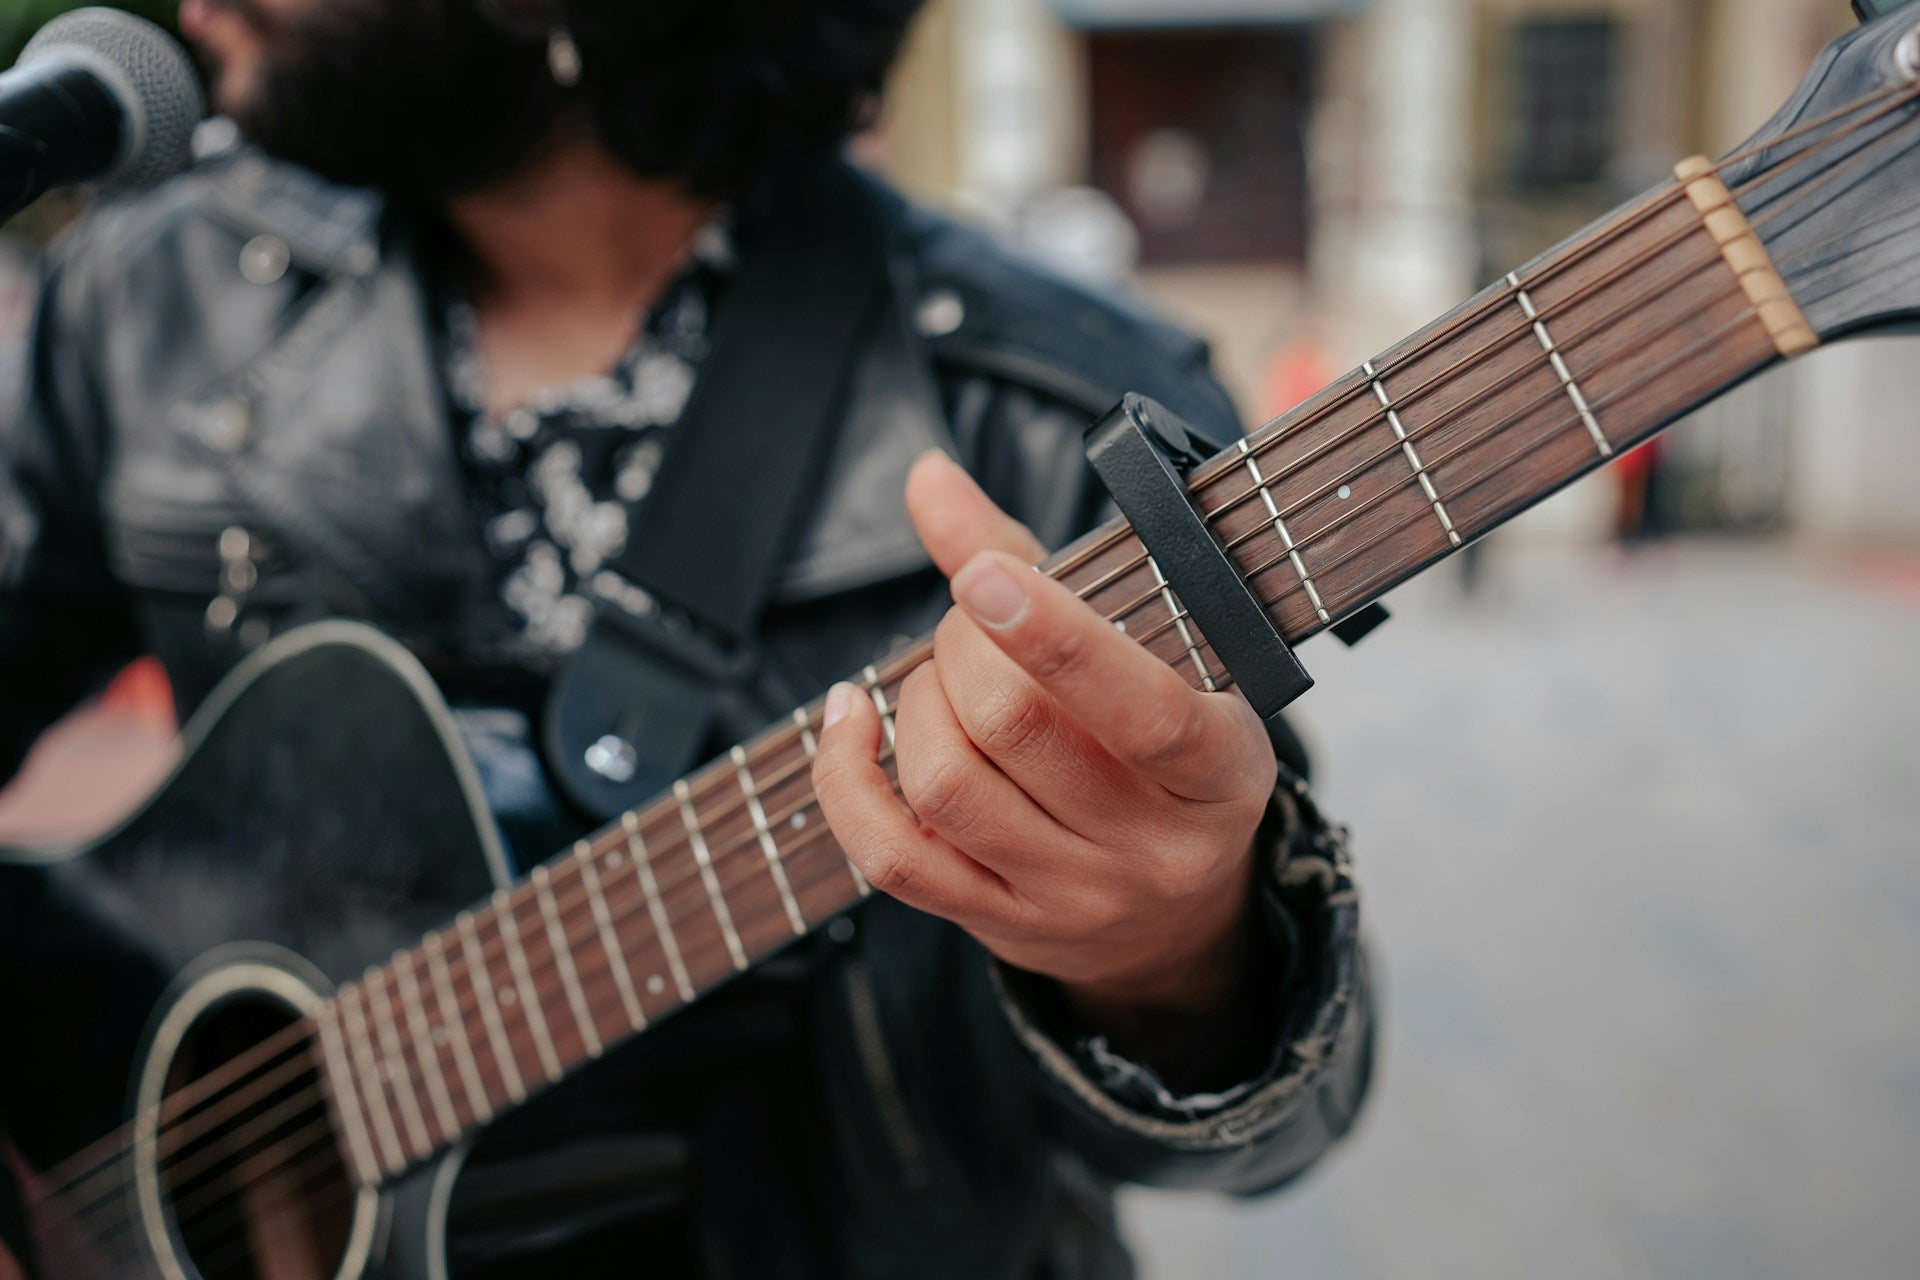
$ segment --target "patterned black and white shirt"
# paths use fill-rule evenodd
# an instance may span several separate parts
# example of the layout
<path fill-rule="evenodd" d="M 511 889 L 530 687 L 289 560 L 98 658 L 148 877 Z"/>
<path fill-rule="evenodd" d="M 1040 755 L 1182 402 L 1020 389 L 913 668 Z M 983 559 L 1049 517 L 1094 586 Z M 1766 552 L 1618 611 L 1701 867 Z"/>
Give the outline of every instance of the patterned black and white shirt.
<path fill-rule="evenodd" d="M 647 497 L 664 456 L 669 436 L 684 414 L 709 348 L 710 326 L 735 264 L 731 238 L 718 220 L 698 233 L 687 263 L 650 309 L 632 346 L 609 372 L 546 390 L 502 416 L 489 412 L 474 309 L 463 297 L 451 293 L 444 302 L 446 374 L 468 487 L 495 570 L 496 599 L 483 622 L 483 646 L 494 661 L 551 673 L 583 643 L 593 616 L 596 580 L 628 544 L 630 507 Z"/>

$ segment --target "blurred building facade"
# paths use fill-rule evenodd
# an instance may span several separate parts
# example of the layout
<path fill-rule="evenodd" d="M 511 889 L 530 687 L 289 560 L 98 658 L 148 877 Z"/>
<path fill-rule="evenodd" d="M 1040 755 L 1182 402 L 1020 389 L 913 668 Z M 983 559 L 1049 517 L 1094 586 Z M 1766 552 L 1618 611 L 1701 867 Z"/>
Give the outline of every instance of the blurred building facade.
<path fill-rule="evenodd" d="M 1786 99 L 1821 46 L 1851 22 L 1845 0 L 934 0 L 903 66 L 880 149 L 906 186 L 985 220 L 1068 271 L 1140 284 L 1164 308 L 1213 338 L 1221 369 L 1252 421 L 1260 422 L 1665 175 L 1680 156 L 1732 149 Z M 1920 466 L 1920 433 L 1911 407 L 1914 340 L 1890 339 L 1826 349 L 1711 406 L 1665 445 L 1675 519 L 1690 529 L 1791 530 L 1817 539 L 1920 545 L 1920 511 L 1899 479 Z M 1598 530 L 1609 501 L 1576 488 L 1536 529 Z"/>

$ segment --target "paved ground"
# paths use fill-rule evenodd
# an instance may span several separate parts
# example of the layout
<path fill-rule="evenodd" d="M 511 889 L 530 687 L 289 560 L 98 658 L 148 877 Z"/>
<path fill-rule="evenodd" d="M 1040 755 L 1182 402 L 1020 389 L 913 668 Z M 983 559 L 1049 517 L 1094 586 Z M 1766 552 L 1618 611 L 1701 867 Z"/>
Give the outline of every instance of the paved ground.
<path fill-rule="evenodd" d="M 1920 1275 L 1920 558 L 1854 561 L 1764 549 L 1708 546 L 1633 560 L 1538 554 L 1497 560 L 1486 599 L 1467 607 L 1444 583 L 1410 589 L 1395 622 L 1351 655 L 1316 641 L 1306 659 L 1322 683 L 1303 708 L 1318 739 L 1327 802 L 1355 825 L 1372 926 L 1384 958 L 1387 1013 L 1383 1076 L 1359 1137 L 1306 1186 L 1275 1200 L 1230 1208 L 1202 1199 L 1140 1195 L 1129 1206 L 1152 1280 L 1258 1277 L 1887 1277 Z"/>

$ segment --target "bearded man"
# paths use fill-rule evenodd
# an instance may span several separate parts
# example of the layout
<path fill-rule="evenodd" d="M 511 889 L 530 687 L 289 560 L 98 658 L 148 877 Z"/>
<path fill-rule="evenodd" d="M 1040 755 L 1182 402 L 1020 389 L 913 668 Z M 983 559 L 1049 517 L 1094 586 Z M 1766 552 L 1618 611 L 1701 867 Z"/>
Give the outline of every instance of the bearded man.
<path fill-rule="evenodd" d="M 343 616 L 374 622 L 413 649 L 458 706 L 522 868 L 602 815 L 526 763 L 600 613 L 634 597 L 616 571 L 672 477 L 681 424 L 762 251 L 805 220 L 782 176 L 809 165 L 861 194 L 884 287 L 852 350 L 821 479 L 753 627 L 709 752 L 938 623 L 935 657 L 910 679 L 895 711 L 901 800 L 880 766 L 880 713 L 841 685 L 828 700 L 815 783 L 839 843 L 879 892 L 845 920 L 502 1119 L 468 1157 L 448 1209 L 448 1265 L 455 1276 L 1105 1277 L 1128 1274 L 1110 1199 L 1120 1182 L 1256 1193 L 1294 1178 L 1349 1128 L 1366 1086 L 1373 1036 L 1343 836 L 1316 813 L 1297 741 L 1268 731 L 1235 693 L 1202 693 L 1031 565 L 1111 510 L 1080 453 L 1084 426 L 1129 389 L 1155 396 L 1218 442 L 1239 432 L 1199 341 L 1017 261 L 982 236 L 910 205 L 835 155 L 870 117 L 917 0 L 188 0 L 180 22 L 209 64 L 216 104 L 245 140 L 152 195 L 98 211 L 52 256 L 33 333 L 25 400 L 0 436 L 0 780 L 43 730 L 134 654 L 157 654 L 188 713 L 243 656 L 304 621 Z M 32 1051 L 0 1053 L 0 1122 L 29 1166 L 60 1157 L 62 1083 L 131 1048 L 100 1044 L 34 940 L 74 939 L 48 921 L 10 919 L 0 899 L 0 1017 L 39 1030 Z"/>

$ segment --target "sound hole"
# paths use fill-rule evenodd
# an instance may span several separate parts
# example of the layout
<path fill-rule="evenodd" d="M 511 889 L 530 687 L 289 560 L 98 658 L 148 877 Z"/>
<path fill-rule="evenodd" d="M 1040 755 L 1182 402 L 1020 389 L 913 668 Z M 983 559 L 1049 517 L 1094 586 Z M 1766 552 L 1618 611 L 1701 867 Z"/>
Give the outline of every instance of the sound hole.
<path fill-rule="evenodd" d="M 158 1182 L 172 1235 L 173 1256 L 189 1263 L 198 1280 L 329 1280 L 339 1274 L 348 1247 L 354 1212 L 353 1186 L 343 1165 L 319 1075 L 319 1048 L 295 1026 L 300 1017 L 274 997 L 244 992 L 211 1007 L 193 1023 L 171 1063 L 167 1101 L 156 1148 Z"/>

